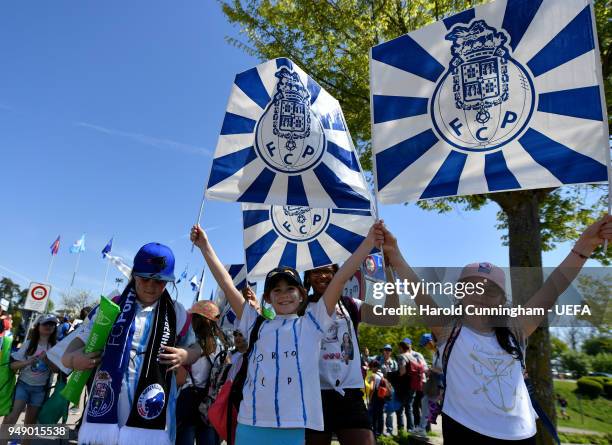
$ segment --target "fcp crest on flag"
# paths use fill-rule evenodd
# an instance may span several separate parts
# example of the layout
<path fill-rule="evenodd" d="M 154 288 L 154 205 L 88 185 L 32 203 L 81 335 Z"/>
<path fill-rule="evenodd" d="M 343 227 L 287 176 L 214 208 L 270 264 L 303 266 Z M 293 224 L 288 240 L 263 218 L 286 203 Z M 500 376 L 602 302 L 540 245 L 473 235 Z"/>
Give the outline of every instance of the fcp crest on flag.
<path fill-rule="evenodd" d="M 269 61 L 236 76 L 225 115 L 212 166 L 206 193 L 208 198 L 239 202 L 318 207 L 370 209 L 369 193 L 339 103 L 315 81 L 289 59 L 280 58 Z"/>
<path fill-rule="evenodd" d="M 289 266 L 302 271 L 344 261 L 355 251 L 367 234 L 374 218 L 369 210 L 359 210 L 312 208 L 296 206 L 278 206 L 252 205 L 243 204 L 244 241 L 246 261 L 249 277 L 265 277 L 270 270 L 278 266 Z"/>
<path fill-rule="evenodd" d="M 439 197 L 558 186 L 565 184 L 598 182 L 607 180 L 608 130 L 604 104 L 600 64 L 591 3 L 587 0 L 499 0 L 463 12 L 373 48 L 371 54 L 371 96 L 373 115 L 373 147 L 378 197 L 383 204 Z"/>

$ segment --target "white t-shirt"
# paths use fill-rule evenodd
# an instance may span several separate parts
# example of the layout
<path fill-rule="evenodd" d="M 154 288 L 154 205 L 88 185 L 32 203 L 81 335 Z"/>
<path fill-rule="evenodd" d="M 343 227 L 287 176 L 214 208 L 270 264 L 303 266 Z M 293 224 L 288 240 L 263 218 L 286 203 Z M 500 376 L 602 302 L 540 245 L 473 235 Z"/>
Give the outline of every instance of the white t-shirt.
<path fill-rule="evenodd" d="M 207 356 L 202 356 L 195 362 L 191 366 L 190 372 L 187 373 L 187 376 L 185 386 L 195 386 L 200 388 L 204 388 L 208 381 L 212 367 L 215 363 L 215 361 L 221 359 L 222 346 L 218 342 L 215 352 Z"/>
<path fill-rule="evenodd" d="M 325 335 L 321 343 L 321 350 L 319 360 L 319 369 L 321 389 L 328 390 L 333 389 L 344 395 L 343 389 L 352 388 L 364 389 L 363 375 L 361 371 L 361 363 L 356 332 L 348 310 L 345 306 L 338 303 L 332 318 L 333 322 L 325 332 Z M 363 301 L 353 298 L 356 309 L 360 311 Z"/>
<path fill-rule="evenodd" d="M 535 412 L 532 407 L 527 389 L 523 377 L 521 364 L 500 346 L 494 334 L 481 334 L 463 325 L 454 345 L 447 366 L 446 389 L 443 412 L 454 420 L 472 430 L 484 435 L 503 440 L 523 440 L 536 434 Z M 445 342 L 438 346 L 442 355 Z"/>
<path fill-rule="evenodd" d="M 286 428 L 308 428 L 316 430 L 323 430 L 323 419 L 319 377 L 317 371 L 322 338 L 332 322 L 328 314 L 324 301 L 320 299 L 318 303 L 309 305 L 304 316 L 290 315 L 277 315 L 274 320 L 265 320 L 260 329 L 258 338 L 249 357 L 248 370 L 238 417 L 238 423 L 261 427 Z M 245 304 L 239 326 L 245 337 L 249 337 L 258 314 L 252 306 Z"/>
<path fill-rule="evenodd" d="M 135 327 L 130 350 L 130 360 L 128 366 L 128 371 L 124 376 L 118 402 L 118 423 L 121 427 L 127 422 L 134 399 L 134 395 L 146 353 L 147 346 L 154 322 L 154 313 L 158 303 L 144 307 L 136 300 Z M 174 307 L 176 315 L 177 347 L 186 348 L 195 342 L 195 335 L 190 326 L 183 336 L 178 336 L 185 327 L 187 320 L 187 314 L 181 303 L 174 301 Z M 173 374 L 167 408 L 167 427 L 171 440 L 174 440 L 176 423 L 175 419 L 177 391 L 175 379 Z M 93 319 L 87 318 L 76 330 L 76 336 L 86 343 L 92 328 L 94 315 Z M 86 422 L 87 409 L 82 422 Z"/>
<path fill-rule="evenodd" d="M 27 384 L 35 386 L 42 386 L 46 384 L 48 380 L 51 371 L 48 365 L 42 360 L 37 360 L 34 363 L 23 368 L 19 372 L 19 380 L 20 380 Z M 12 357 L 16 360 L 21 361 L 26 360 L 34 356 L 39 356 L 49 349 L 49 345 L 40 341 L 34 354 L 26 356 L 26 352 L 30 344 L 30 340 L 26 340 L 22 345 L 20 349 L 12 354 Z"/>

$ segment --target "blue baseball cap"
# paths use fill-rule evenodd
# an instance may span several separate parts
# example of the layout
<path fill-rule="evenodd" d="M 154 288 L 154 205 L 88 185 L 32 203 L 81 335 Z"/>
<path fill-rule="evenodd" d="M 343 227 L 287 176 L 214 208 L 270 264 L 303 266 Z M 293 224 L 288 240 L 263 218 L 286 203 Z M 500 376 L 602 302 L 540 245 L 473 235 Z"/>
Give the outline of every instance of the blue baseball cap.
<path fill-rule="evenodd" d="M 390 344 L 386 344 L 383 346 L 383 350 L 391 350 L 393 349 L 391 345 Z"/>
<path fill-rule="evenodd" d="M 407 345 L 412 345 L 412 342 L 410 338 L 404 338 L 400 343 L 400 344 L 403 343 Z"/>
<path fill-rule="evenodd" d="M 135 257 L 132 271 L 133 275 L 145 278 L 150 278 L 165 281 L 175 281 L 174 273 L 175 259 L 173 253 L 169 247 L 159 243 L 148 243 L 140 248 Z"/>
<path fill-rule="evenodd" d="M 433 338 L 431 334 L 429 333 L 423 333 L 420 339 L 420 345 L 421 347 L 426 345 L 428 343 L 433 341 Z"/>

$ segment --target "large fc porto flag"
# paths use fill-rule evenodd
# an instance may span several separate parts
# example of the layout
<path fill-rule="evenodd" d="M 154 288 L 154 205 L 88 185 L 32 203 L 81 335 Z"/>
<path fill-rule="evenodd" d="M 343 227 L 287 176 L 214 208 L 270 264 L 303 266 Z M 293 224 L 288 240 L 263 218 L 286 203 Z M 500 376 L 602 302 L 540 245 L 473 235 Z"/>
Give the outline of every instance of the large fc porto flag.
<path fill-rule="evenodd" d="M 293 206 L 270 206 L 251 204 L 243 204 L 244 247 L 249 278 L 263 277 L 272 269 L 280 265 L 293 267 L 301 271 L 344 261 L 355 251 L 367 234 L 374 218 L 369 210 L 328 209 Z"/>
<path fill-rule="evenodd" d="M 206 193 L 208 198 L 249 203 L 259 203 L 316 207 L 370 209 L 369 194 L 339 102 L 289 59 L 278 58 L 236 75 L 215 153 Z"/>
<path fill-rule="evenodd" d="M 592 6 L 589 0 L 500 0 L 473 8 L 371 49 L 371 73 L 373 121 L 373 151 L 375 155 L 377 193 L 381 202 L 392 203 L 439 197 L 558 186 L 564 184 L 607 181 L 608 130 L 603 97 L 601 70 Z"/>

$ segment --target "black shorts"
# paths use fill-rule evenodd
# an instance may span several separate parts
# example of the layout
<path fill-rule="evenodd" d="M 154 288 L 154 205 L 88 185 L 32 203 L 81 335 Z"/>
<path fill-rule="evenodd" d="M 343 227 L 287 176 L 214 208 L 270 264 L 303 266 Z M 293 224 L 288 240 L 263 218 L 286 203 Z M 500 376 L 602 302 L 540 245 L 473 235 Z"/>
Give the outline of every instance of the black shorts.
<path fill-rule="evenodd" d="M 444 445 L 463 445 L 467 443 L 471 445 L 500 445 L 504 444 L 521 445 L 535 445 L 536 443 L 535 436 L 521 440 L 505 440 L 492 438 L 488 436 L 483 435 L 472 430 L 459 423 L 447 415 L 442 412 L 442 422 Z"/>
<path fill-rule="evenodd" d="M 343 396 L 334 390 L 323 390 L 321 391 L 325 433 L 333 433 L 345 429 L 366 429 L 371 430 L 372 426 L 369 417 L 363 398 L 363 391 L 360 389 L 344 389 L 345 395 Z M 313 430 L 306 429 L 306 435 L 321 432 Z"/>

